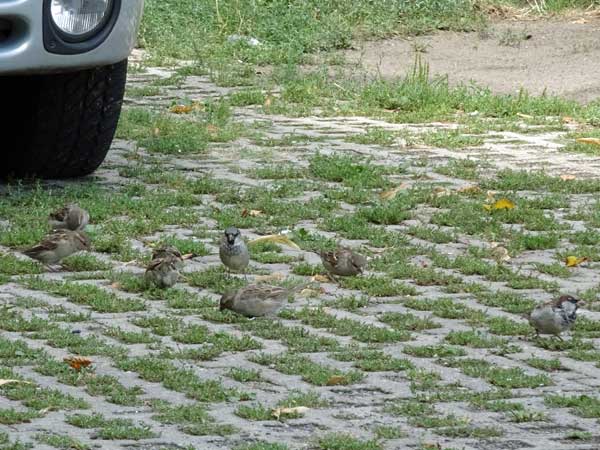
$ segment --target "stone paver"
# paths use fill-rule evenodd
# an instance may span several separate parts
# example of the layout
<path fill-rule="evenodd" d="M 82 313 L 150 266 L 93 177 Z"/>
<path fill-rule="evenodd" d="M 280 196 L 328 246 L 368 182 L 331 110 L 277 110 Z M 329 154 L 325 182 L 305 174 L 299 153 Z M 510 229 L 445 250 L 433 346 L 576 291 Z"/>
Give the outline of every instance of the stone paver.
<path fill-rule="evenodd" d="M 55 388 L 85 400 L 104 417 L 130 419 L 148 424 L 157 437 L 138 440 L 99 438 L 96 431 L 66 424 L 65 417 L 73 412 L 60 409 L 44 411 L 30 422 L 0 426 L 13 439 L 29 442 L 40 432 L 57 432 L 102 449 L 141 449 L 226 449 L 257 440 L 284 443 L 294 449 L 318 448 L 317 438 L 331 432 L 348 433 L 363 439 L 372 439 L 377 425 L 403 430 L 404 436 L 380 441 L 384 449 L 426 448 L 566 450 L 599 448 L 598 409 L 595 418 L 582 418 L 569 408 L 552 408 L 543 402 L 544 394 L 597 395 L 600 386 L 598 360 L 584 361 L 573 358 L 568 351 L 551 351 L 522 336 L 497 336 L 520 348 L 513 352 L 494 352 L 490 349 L 462 346 L 468 357 L 481 359 L 501 368 L 521 368 L 528 376 L 546 373 L 525 363 L 529 357 L 558 358 L 567 370 L 547 373 L 554 385 L 512 389 L 509 400 L 521 402 L 527 410 L 543 411 L 546 420 L 520 423 L 510 420 L 510 414 L 477 409 L 465 401 L 441 401 L 434 406 L 438 414 L 468 419 L 467 429 L 489 427 L 501 430 L 503 436 L 491 438 L 443 436 L 436 429 L 410 425 L 410 417 L 391 414 L 386 407 L 401 401 L 450 389 L 455 393 L 487 392 L 495 388 L 489 382 L 445 365 L 439 358 L 418 358 L 403 351 L 405 346 L 441 344 L 449 332 L 474 329 L 463 317 L 447 318 L 407 306 L 407 296 L 371 297 L 366 307 L 349 311 L 331 304 L 338 296 L 360 293 L 325 282 L 317 298 L 298 297 L 290 308 L 325 306 L 323 312 L 390 330 L 380 319 L 387 312 L 408 313 L 437 322 L 440 327 L 411 332 L 411 341 L 377 345 L 388 355 L 409 361 L 419 370 L 438 372 L 440 379 L 435 386 L 419 391 L 409 371 L 366 371 L 362 380 L 347 386 L 316 386 L 271 364 L 263 365 L 251 361 L 251 354 L 281 354 L 288 346 L 280 339 L 267 339 L 250 330 L 263 349 L 222 353 L 208 362 L 179 358 L 169 360 L 176 368 L 189 370 L 201 380 L 217 380 L 222 386 L 250 393 L 250 398 L 205 403 L 210 416 L 237 429 L 233 434 L 197 436 L 175 424 L 160 423 L 149 400 L 159 399 L 180 405 L 194 403 L 188 396 L 161 383 L 140 378 L 139 372 L 117 368 L 121 356 L 92 355 L 95 376 L 114 375 L 124 387 L 139 386 L 143 391 L 134 407 L 111 403 L 106 394 L 89 395 L 83 381 L 72 386 L 34 370 L 35 363 L 14 366 L 14 373 L 34 380 L 41 387 Z M 264 135 L 275 140 L 291 135 L 309 136 L 307 141 L 281 147 L 260 146 L 246 137 L 232 143 L 212 144 L 207 154 L 174 156 L 150 155 L 130 142 L 116 140 L 105 164 L 94 174 L 100 184 L 111 190 L 133 183 L 118 171 L 136 164 L 150 168 L 157 160 L 165 173 L 178 173 L 195 180 L 209 174 L 243 189 L 275 185 L 273 181 L 252 178 L 247 171 L 267 163 L 289 163 L 308 168 L 309 159 L 318 152 L 325 155 L 341 152 L 369 158 L 372 164 L 406 167 L 406 174 L 393 175 L 394 181 L 412 183 L 427 176 L 427 183 L 447 183 L 450 189 L 470 185 L 469 181 L 438 174 L 431 169 L 452 159 L 472 158 L 490 164 L 493 173 L 502 168 L 544 170 L 550 175 L 573 174 L 579 179 L 594 179 L 600 167 L 600 158 L 560 152 L 560 133 L 493 133 L 480 148 L 453 150 L 420 146 L 407 148 L 400 138 L 395 146 L 384 147 L 346 142 L 347 137 L 373 127 L 416 132 L 453 126 L 447 124 L 403 125 L 362 117 L 311 117 L 295 118 L 263 114 L 257 107 L 236 108 L 234 118 L 251 128 L 254 122 L 269 122 Z M 155 316 L 174 317 L 181 323 L 205 325 L 211 333 L 224 332 L 237 337 L 244 335 L 240 324 L 211 321 L 196 313 L 169 307 L 164 299 L 144 301 L 144 312 L 102 313 L 72 301 L 68 295 L 55 295 L 29 288 L 15 276 L 0 287 L 0 301 L 29 321 L 32 317 L 51 318 L 50 308 L 62 306 L 71 313 L 90 313 L 89 321 L 60 323 L 61 327 L 83 338 L 98 336 L 110 344 L 126 346 L 129 358 L 159 354 L 160 348 L 171 347 L 174 351 L 208 347 L 178 342 L 170 335 L 154 335 L 160 344 L 123 344 L 106 334 L 111 326 L 138 332 L 143 328 L 133 323 L 136 319 Z M 519 253 L 507 264 L 514 272 L 557 283 L 559 291 L 579 292 L 599 287 L 594 264 L 573 269 L 572 277 L 562 278 L 537 272 L 534 263 L 555 261 L 554 250 L 538 250 Z M 262 404 L 271 409 L 294 389 L 317 392 L 330 405 L 311 408 L 303 417 L 283 421 L 271 420 L 249 421 L 234 413 L 240 406 Z M 164 110 L 172 100 L 183 96 L 200 101 L 225 95 L 230 89 L 216 87 L 203 77 L 189 77 L 181 88 L 164 88 L 165 96 L 129 99 L 128 105 Z M 508 318 L 523 325 L 526 320 L 502 307 L 485 305 L 466 292 L 449 294 L 442 285 L 421 285 L 408 281 L 419 293 L 412 297 L 423 301 L 447 298 L 485 314 L 489 318 Z M 29 331 L 13 331 L 3 324 L 2 340 L 23 340 L 30 348 L 41 349 L 57 360 L 73 354 L 67 347 L 38 338 Z M 410 245 L 429 245 L 442 255 L 465 255 L 470 245 L 487 246 L 487 241 L 459 233 L 457 241 L 440 245 L 410 236 Z M 214 237 L 211 233 L 200 238 L 211 253 L 186 262 L 186 275 L 219 265 Z M 283 327 L 303 326 L 309 335 L 336 339 L 342 347 L 359 341 L 330 329 L 303 324 L 298 320 L 283 319 Z M 223 208 L 212 195 L 201 195 L 193 209 L 199 213 L 199 223 L 217 232 L 217 222 L 206 214 L 213 207 Z M 411 219 L 387 228 L 403 234 L 413 225 L 426 224 L 435 212 L 431 208 L 418 206 Z M 506 290 L 506 283 L 477 275 L 466 275 L 455 269 L 435 267 L 438 271 L 492 288 Z M 353 369 L 353 361 L 337 361 L 327 350 L 302 354 L 310 360 L 346 371 Z M 264 380 L 241 383 L 226 376 L 230 368 L 259 369 Z M 139 298 L 104 278 L 98 280 L 85 280 L 123 298 Z M 123 262 L 101 255 L 118 272 L 142 273 L 141 264 Z M 315 264 L 320 261 L 314 253 L 285 248 L 283 254 Z M 148 238 L 171 234 L 191 239 L 196 229 L 174 226 Z M 142 85 L 155 76 L 169 76 L 169 71 L 152 70 L 149 74 L 131 75 L 131 85 Z M 536 302 L 552 298 L 554 292 L 538 288 L 519 291 Z M 289 276 L 293 263 L 253 264 L 257 267 Z M 29 297 L 47 302 L 45 307 L 10 307 L 17 299 Z M 592 194 L 569 195 L 570 208 L 596 199 Z M 218 294 L 181 283 L 181 288 L 217 301 Z M 0 395 L 0 408 L 24 409 L 23 403 Z M 43 279 L 68 280 L 72 272 L 44 273 Z M 410 261 L 426 269 L 432 262 L 426 254 L 416 256 Z M 571 440 L 566 437 L 573 431 L 590 432 L 589 440 Z M 318 230 L 321 219 L 296 224 L 308 230 Z M 277 230 L 246 229 L 247 239 Z M 600 317 L 599 312 L 586 310 L 582 314 L 594 324 Z M 580 221 L 568 221 L 573 230 L 583 227 Z M 370 247 L 375 258 L 387 250 Z M 599 339 L 583 339 L 597 348 Z M 132 244 L 141 248 L 148 244 L 138 240 Z M 343 204 L 348 211 L 357 210 L 355 205 Z M 342 240 L 356 246 L 364 242 Z M 134 162 L 130 156 L 135 150 L 138 156 Z M 60 187 L 78 182 L 59 182 Z M 35 448 L 50 448 L 36 442 Z M 307 198 L 320 195 L 314 191 Z M 323 235 L 336 236 L 320 230 Z"/>

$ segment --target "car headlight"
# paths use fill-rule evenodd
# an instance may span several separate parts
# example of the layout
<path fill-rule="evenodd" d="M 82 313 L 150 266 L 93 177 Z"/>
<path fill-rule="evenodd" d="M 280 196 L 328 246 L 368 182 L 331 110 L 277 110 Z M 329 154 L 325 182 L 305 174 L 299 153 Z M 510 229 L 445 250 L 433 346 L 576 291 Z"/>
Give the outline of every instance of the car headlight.
<path fill-rule="evenodd" d="M 51 0 L 50 9 L 50 15 L 53 23 L 66 40 L 75 41 L 75 42 L 84 40 L 88 38 L 101 28 L 109 17 L 113 1 L 111 0 Z"/>

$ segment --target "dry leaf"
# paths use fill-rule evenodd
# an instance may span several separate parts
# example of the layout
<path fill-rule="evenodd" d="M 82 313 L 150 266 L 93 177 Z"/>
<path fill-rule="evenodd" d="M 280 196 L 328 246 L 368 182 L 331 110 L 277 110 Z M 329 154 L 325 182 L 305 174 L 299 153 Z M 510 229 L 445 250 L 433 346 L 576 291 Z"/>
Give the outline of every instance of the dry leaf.
<path fill-rule="evenodd" d="M 504 198 L 498 200 L 494 203 L 490 205 L 491 204 L 484 204 L 483 207 L 488 211 L 496 210 L 513 209 L 515 208 L 515 205 L 511 200 Z"/>
<path fill-rule="evenodd" d="M 267 109 L 271 106 L 273 98 L 274 97 L 270 96 L 271 95 L 267 96 L 264 102 L 264 108 L 268 108 Z"/>
<path fill-rule="evenodd" d="M 260 210 L 253 210 L 243 209 L 241 215 L 243 218 L 250 217 L 256 217 L 264 215 L 264 212 Z"/>
<path fill-rule="evenodd" d="M 575 267 L 584 262 L 588 261 L 587 257 L 567 256 L 565 259 L 565 265 L 568 267 Z"/>
<path fill-rule="evenodd" d="M 114 289 L 119 289 L 121 288 L 121 284 L 119 282 L 115 282 L 111 284 L 110 287 Z"/>
<path fill-rule="evenodd" d="M 213 135 L 219 132 L 219 128 L 216 126 L 212 124 L 208 124 L 206 127 L 206 131 L 207 130 L 209 134 L 213 134 Z"/>
<path fill-rule="evenodd" d="M 79 371 L 83 368 L 85 368 L 91 365 L 93 361 L 87 358 L 79 357 L 66 357 L 68 358 L 64 358 L 64 362 L 65 362 L 71 367 L 77 371 Z"/>
<path fill-rule="evenodd" d="M 173 105 L 170 109 L 171 112 L 177 114 L 188 114 L 193 111 L 196 110 L 201 110 L 205 107 L 204 106 L 201 102 L 195 101 L 194 101 L 190 104 L 181 104 Z"/>
<path fill-rule="evenodd" d="M 281 416 L 286 416 L 291 415 L 296 416 L 305 414 L 310 408 L 302 406 L 297 407 L 293 407 L 285 408 L 285 407 L 273 409 L 272 414 L 278 421 Z"/>
<path fill-rule="evenodd" d="M 532 119 L 535 117 L 527 114 L 520 113 L 516 113 L 517 116 L 523 118 L 528 119 Z"/>
<path fill-rule="evenodd" d="M 287 236 L 279 234 L 272 235 L 268 235 L 257 238 L 249 242 L 250 245 L 259 243 L 264 242 L 268 242 L 280 244 L 288 246 L 295 249 L 300 250 L 300 247 L 289 238 Z"/>
<path fill-rule="evenodd" d="M 332 375 L 328 380 L 326 384 L 327 386 L 331 386 L 347 384 L 347 380 L 345 376 L 337 375 Z"/>
<path fill-rule="evenodd" d="M 193 109 L 194 109 L 192 105 L 187 105 L 179 104 L 177 105 L 173 105 L 170 109 L 171 112 L 175 114 L 187 114 L 193 111 Z"/>
<path fill-rule="evenodd" d="M 496 246 L 492 251 L 492 255 L 494 259 L 498 262 L 506 262 L 510 260 L 511 258 L 508 251 L 505 247 L 500 246 Z"/>
<path fill-rule="evenodd" d="M 312 279 L 310 280 L 321 283 L 325 283 L 331 281 L 326 275 L 317 274 L 310 278 Z"/>
<path fill-rule="evenodd" d="M 564 175 L 560 175 L 560 179 L 564 181 L 569 181 L 577 179 L 575 175 L 567 174 L 562 174 Z"/>
<path fill-rule="evenodd" d="M 486 194 L 486 201 L 489 203 L 491 203 L 495 201 L 495 195 L 498 193 L 495 191 L 488 190 Z"/>
<path fill-rule="evenodd" d="M 160 129 L 157 127 L 153 129 L 153 136 L 156 137 L 160 135 Z"/>
<path fill-rule="evenodd" d="M 321 294 L 325 293 L 325 291 L 323 288 L 317 289 L 305 288 L 299 292 L 299 295 L 305 297 L 315 297 Z"/>
<path fill-rule="evenodd" d="M 600 146 L 600 138 L 577 138 L 575 142 L 582 143 Z"/>
<path fill-rule="evenodd" d="M 586 24 L 588 21 L 584 18 L 580 18 L 571 22 L 571 24 Z"/>
<path fill-rule="evenodd" d="M 477 194 L 481 192 L 481 188 L 477 185 L 468 185 L 460 188 L 456 191 L 457 193 L 466 194 Z"/>
<path fill-rule="evenodd" d="M 186 254 L 182 255 L 182 259 L 185 260 L 192 259 L 195 255 L 192 253 L 188 253 L 190 254 Z"/>
<path fill-rule="evenodd" d="M 437 187 L 433 189 L 434 196 L 437 197 L 441 197 L 449 195 L 451 195 L 451 193 L 449 189 L 447 188 L 441 187 Z"/>
<path fill-rule="evenodd" d="M 397 194 L 399 192 L 402 190 L 406 189 L 410 186 L 409 185 L 405 183 L 403 183 L 398 186 L 389 190 L 381 192 L 378 196 L 383 200 L 390 200 L 394 198 Z"/>
<path fill-rule="evenodd" d="M 257 283 L 265 283 L 283 280 L 286 277 L 281 273 L 278 272 L 268 275 L 256 276 L 254 280 Z"/>
<path fill-rule="evenodd" d="M 12 379 L 0 379 L 0 386 L 2 386 L 7 384 L 18 383 L 31 384 L 33 383 L 24 380 Z"/>
<path fill-rule="evenodd" d="M 563 118 L 562 116 L 562 122 L 565 123 L 574 123 L 575 121 L 573 117 L 568 116 L 564 116 Z"/>

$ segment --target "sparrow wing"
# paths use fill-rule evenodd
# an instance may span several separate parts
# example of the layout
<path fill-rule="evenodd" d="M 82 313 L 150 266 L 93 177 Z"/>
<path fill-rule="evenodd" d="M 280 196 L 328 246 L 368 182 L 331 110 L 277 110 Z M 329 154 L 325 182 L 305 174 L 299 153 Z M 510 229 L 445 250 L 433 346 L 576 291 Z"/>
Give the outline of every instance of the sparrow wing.
<path fill-rule="evenodd" d="M 49 219 L 64 222 L 69 212 L 70 208 L 69 206 L 65 206 L 49 214 Z"/>
<path fill-rule="evenodd" d="M 52 251 L 56 249 L 62 240 L 66 237 L 64 233 L 56 233 L 47 237 L 43 240 L 37 245 L 26 250 L 23 253 L 27 255 L 34 255 L 44 251 Z"/>

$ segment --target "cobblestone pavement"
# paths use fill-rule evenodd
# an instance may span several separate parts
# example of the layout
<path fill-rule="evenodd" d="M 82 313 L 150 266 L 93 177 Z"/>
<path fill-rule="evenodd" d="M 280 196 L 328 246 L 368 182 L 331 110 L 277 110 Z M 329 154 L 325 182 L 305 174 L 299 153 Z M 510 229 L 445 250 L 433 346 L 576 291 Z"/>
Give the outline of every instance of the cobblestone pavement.
<path fill-rule="evenodd" d="M 234 121 L 260 133 L 260 139 L 246 133 L 233 142 L 212 143 L 204 154 L 152 155 L 131 141 L 117 139 L 93 183 L 109 195 L 97 203 L 88 191 L 77 191 L 78 181 L 45 183 L 42 195 L 63 190 L 92 211 L 90 232 L 96 246 L 93 265 L 53 272 L 37 274 L 37 266 L 22 271 L 3 263 L 0 279 L 2 377 L 30 380 L 0 386 L 0 425 L 5 441 L 31 443 L 36 448 L 226 449 L 258 442 L 255 448 L 326 449 L 600 449 L 600 371 L 597 249 L 600 206 L 597 202 L 599 158 L 561 152 L 560 132 L 493 132 L 478 147 L 454 150 L 407 143 L 406 131 L 415 134 L 454 127 L 450 124 L 402 125 L 361 117 L 288 117 L 264 113 L 259 106 L 235 107 Z M 242 275 L 229 276 L 220 269 L 216 243 L 223 225 L 237 220 L 247 239 L 286 230 L 303 250 L 279 245 L 254 249 L 250 279 L 271 274 L 308 279 L 321 268 L 312 246 L 329 237 L 362 249 L 371 258 L 368 274 L 336 284 L 318 275 L 314 287 L 296 297 L 279 319 L 247 320 L 217 311 L 218 296 L 227 286 L 245 281 Z M 576 329 L 562 341 L 551 338 L 534 339 L 523 315 L 536 302 L 549 300 L 559 292 L 575 293 L 589 301 Z M 185 279 L 173 289 L 160 291 L 144 288 L 137 280 L 151 245 L 167 236 L 197 254 L 185 266 Z M 181 96 L 200 101 L 227 95 L 231 89 L 216 87 L 205 77 L 190 76 L 178 87 L 165 86 L 157 96 L 127 98 L 128 107 L 143 106 L 160 112 Z M 315 170 L 314 164 L 331 164 L 341 154 L 352 157 L 359 169 L 377 168 L 372 177 L 362 178 L 374 191 Z M 375 127 L 400 133 L 390 145 L 361 144 L 350 138 Z M 516 202 L 514 210 L 486 212 L 487 190 Z M 400 189 L 394 199 L 379 201 L 377 177 Z M 141 87 L 164 72 L 156 70 L 130 76 L 130 86 Z M 152 194 L 157 198 L 132 220 L 126 217 L 140 199 Z M 69 356 L 89 357 L 92 363 L 78 371 L 62 361 Z M 274 408 L 308 406 L 303 414 L 273 417 Z M 494 238 L 513 256 L 509 261 L 494 262 Z M 566 255 L 587 256 L 590 260 L 572 269 L 564 266 Z M 7 217 L 1 223 L 7 233 L 28 225 Z M 5 242 L 0 250 L 24 265 L 14 245 Z M 102 239 L 123 230 L 137 237 L 123 241 Z M 182 177 L 197 188 L 190 193 L 179 184 Z M 50 211 L 36 205 L 40 220 Z M 517 169 L 544 170 L 526 176 Z M 154 214 L 161 216 L 160 225 L 149 224 Z M 559 175 L 574 175 L 574 180 L 560 180 Z M 268 167 L 272 176 L 258 170 Z"/>

